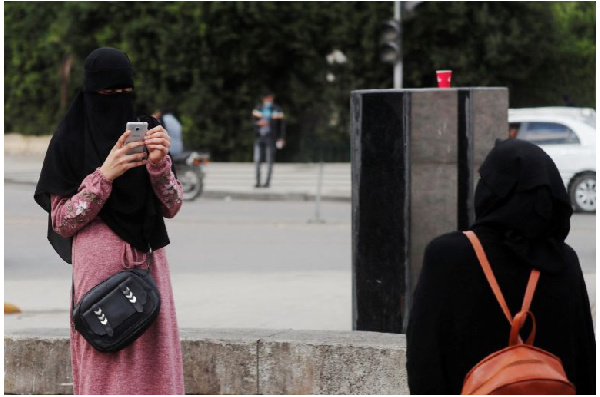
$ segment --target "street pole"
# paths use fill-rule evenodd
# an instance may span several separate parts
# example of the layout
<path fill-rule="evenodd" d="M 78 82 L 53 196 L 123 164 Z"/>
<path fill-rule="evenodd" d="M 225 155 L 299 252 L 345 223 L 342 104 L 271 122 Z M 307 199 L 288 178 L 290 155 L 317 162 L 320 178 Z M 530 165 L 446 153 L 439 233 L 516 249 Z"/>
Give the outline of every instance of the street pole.
<path fill-rule="evenodd" d="M 402 1 L 394 1 L 394 18 L 398 23 L 399 27 L 398 42 L 398 52 L 396 62 L 394 65 L 394 89 L 401 89 L 403 85 L 403 74 L 402 51 L 402 28 L 401 5 Z"/>
<path fill-rule="evenodd" d="M 309 220 L 309 223 L 314 223 L 321 224 L 326 222 L 321 218 L 321 200 L 323 180 L 324 163 L 323 162 L 323 148 L 321 145 L 320 150 L 320 159 L 318 180 L 317 187 L 317 191 L 315 197 L 315 218 Z"/>

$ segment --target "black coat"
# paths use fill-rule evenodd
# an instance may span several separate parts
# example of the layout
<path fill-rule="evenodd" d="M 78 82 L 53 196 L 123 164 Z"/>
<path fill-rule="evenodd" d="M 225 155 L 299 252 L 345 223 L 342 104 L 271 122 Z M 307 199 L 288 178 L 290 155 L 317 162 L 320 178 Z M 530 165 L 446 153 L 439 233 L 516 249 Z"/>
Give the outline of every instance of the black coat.
<path fill-rule="evenodd" d="M 459 231 L 437 237 L 426 248 L 422 271 L 415 293 L 407 333 L 407 369 L 411 394 L 460 394 L 464 378 L 470 369 L 486 356 L 508 345 L 510 326 L 492 292 L 468 239 Z M 531 307 L 537 323 L 537 331 L 534 345 L 552 353 L 561 359 L 569 379 L 576 387 L 578 394 L 595 394 L 595 337 L 587 292 L 579 262 L 574 251 L 564 243 L 565 265 L 557 272 L 542 271 Z M 519 258 L 502 244 L 502 236 L 492 228 L 477 225 L 474 230 L 480 239 L 503 294 L 513 316 L 519 311 L 531 268 L 524 259 Z M 526 337 L 530 330 L 526 326 L 521 335 Z"/>

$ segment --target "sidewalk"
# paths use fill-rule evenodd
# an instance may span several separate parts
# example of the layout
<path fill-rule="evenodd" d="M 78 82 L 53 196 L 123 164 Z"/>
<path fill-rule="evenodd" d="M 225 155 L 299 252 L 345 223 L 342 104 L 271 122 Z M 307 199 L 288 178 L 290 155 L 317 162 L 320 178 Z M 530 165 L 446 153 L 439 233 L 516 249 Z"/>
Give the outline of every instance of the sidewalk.
<path fill-rule="evenodd" d="M 225 199 L 282 200 L 297 200 L 301 201 L 314 200 L 318 190 L 320 166 L 314 163 L 279 163 L 275 164 L 270 188 L 254 188 L 255 180 L 255 169 L 253 163 L 221 163 L 215 162 L 206 167 L 205 191 L 201 197 Z M 35 185 L 39 177 L 43 159 L 43 154 L 13 154 L 5 152 L 4 163 L 4 183 L 13 183 Z M 350 201 L 351 195 L 351 169 L 349 163 L 324 163 L 323 168 L 322 200 Z M 266 170 L 263 165 L 263 178 Z"/>
<path fill-rule="evenodd" d="M 179 327 L 184 328 L 260 328 L 330 330 L 351 331 L 352 325 L 351 273 L 347 271 L 302 271 L 252 272 L 237 271 L 233 272 L 209 272 L 201 274 L 189 274 L 175 273 L 171 275 Z M 21 330 L 35 328 L 64 328 L 68 324 L 71 283 L 71 278 L 67 276 L 44 280 L 6 280 L 4 284 L 6 298 L 19 305 L 23 313 L 4 316 L 4 330 Z M 43 299 L 36 291 L 44 291 Z"/>
<path fill-rule="evenodd" d="M 210 272 L 202 274 L 172 274 L 172 281 L 179 326 L 183 328 L 259 328 L 333 330 L 348 331 L 352 329 L 351 273 L 344 271 L 327 271 L 319 272 L 303 271 L 262 273 L 237 271 L 222 273 Z M 4 330 L 21 330 L 35 328 L 64 328 L 68 321 L 69 294 L 71 286 L 71 277 L 56 278 L 49 280 L 5 280 L 5 296 L 18 303 L 23 313 L 4 316 Z M 596 324 L 595 299 L 595 273 L 584 275 L 591 301 L 594 329 Z M 44 300 L 38 294 L 32 294 L 31 290 L 44 292 Z"/>

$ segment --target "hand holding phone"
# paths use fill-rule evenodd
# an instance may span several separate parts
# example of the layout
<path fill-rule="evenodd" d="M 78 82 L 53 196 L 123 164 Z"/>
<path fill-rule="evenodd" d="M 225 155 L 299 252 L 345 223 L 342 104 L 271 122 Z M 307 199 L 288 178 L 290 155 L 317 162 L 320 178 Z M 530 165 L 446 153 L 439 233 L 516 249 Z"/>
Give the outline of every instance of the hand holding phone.
<path fill-rule="evenodd" d="M 170 138 L 167 131 L 160 124 L 147 132 L 145 142 L 148 153 L 148 159 L 151 163 L 158 164 L 162 161 L 165 156 L 169 153 L 170 145 Z"/>
<path fill-rule="evenodd" d="M 113 180 L 132 168 L 141 166 L 147 164 L 147 154 L 143 152 L 144 142 L 142 141 L 132 141 L 129 143 L 125 143 L 131 135 L 131 131 L 127 131 L 121 135 L 121 136 L 111 150 L 100 169 L 100 171 L 105 178 L 109 180 Z M 138 152 L 133 154 L 126 154 L 131 152 Z M 143 150 L 138 150 L 140 148 Z"/>

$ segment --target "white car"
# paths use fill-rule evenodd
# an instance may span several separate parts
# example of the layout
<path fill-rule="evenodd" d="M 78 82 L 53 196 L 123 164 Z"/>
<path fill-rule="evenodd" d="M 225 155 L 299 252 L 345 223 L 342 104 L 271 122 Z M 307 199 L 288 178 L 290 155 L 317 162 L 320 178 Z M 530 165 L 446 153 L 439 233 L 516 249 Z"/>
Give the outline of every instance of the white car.
<path fill-rule="evenodd" d="M 595 112 L 591 109 L 556 107 L 549 108 L 509 109 L 509 136 L 529 141 L 538 145 L 553 159 L 570 196 L 574 210 L 581 212 L 596 212 L 596 141 Z"/>

